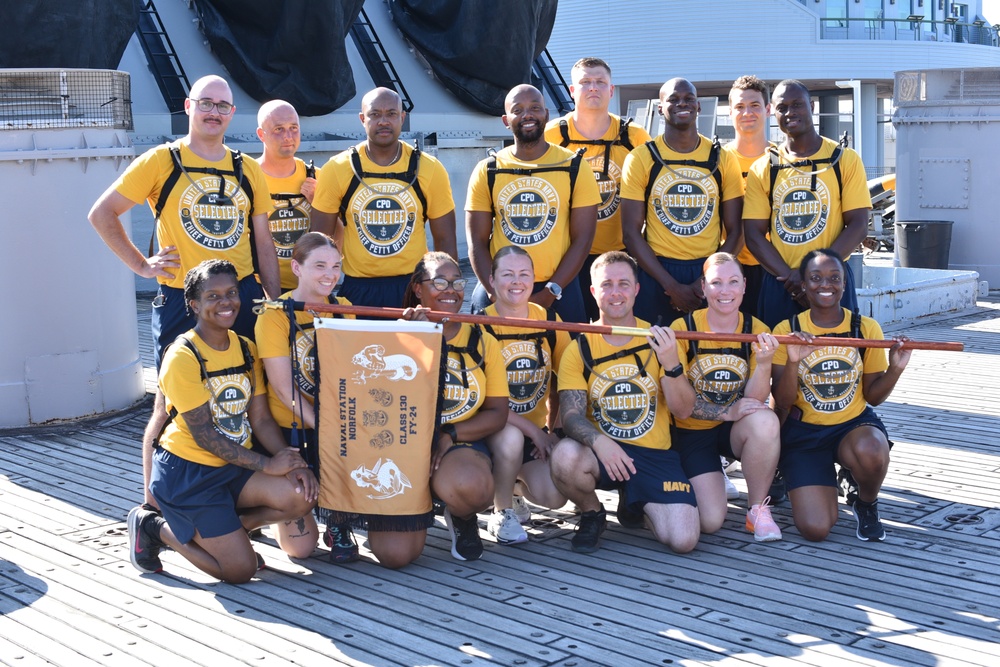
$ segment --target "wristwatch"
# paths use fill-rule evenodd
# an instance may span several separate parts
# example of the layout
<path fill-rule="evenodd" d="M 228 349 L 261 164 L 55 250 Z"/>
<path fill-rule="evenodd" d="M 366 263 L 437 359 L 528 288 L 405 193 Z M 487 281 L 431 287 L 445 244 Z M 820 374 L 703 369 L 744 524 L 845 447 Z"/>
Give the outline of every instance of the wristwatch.
<path fill-rule="evenodd" d="M 445 423 L 440 427 L 440 431 L 445 434 L 449 436 L 453 443 L 458 443 L 456 429 L 453 423 Z"/>
<path fill-rule="evenodd" d="M 674 378 L 679 377 L 683 374 L 684 370 L 682 364 L 678 363 L 674 368 L 664 371 L 664 374 L 668 377 Z"/>
<path fill-rule="evenodd" d="M 546 283 L 545 288 L 553 295 L 555 300 L 560 300 L 562 296 L 562 288 L 556 283 L 551 281 Z"/>

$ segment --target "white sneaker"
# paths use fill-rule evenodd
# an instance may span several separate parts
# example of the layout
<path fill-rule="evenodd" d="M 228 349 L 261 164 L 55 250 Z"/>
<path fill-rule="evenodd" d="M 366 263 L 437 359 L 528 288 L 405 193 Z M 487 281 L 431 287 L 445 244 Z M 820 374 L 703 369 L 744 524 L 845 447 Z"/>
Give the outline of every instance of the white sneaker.
<path fill-rule="evenodd" d="M 721 463 L 724 472 L 728 474 L 736 471 L 740 469 L 740 461 L 735 459 L 730 461 L 724 456 L 720 455 Z"/>
<path fill-rule="evenodd" d="M 729 478 L 725 471 L 723 471 L 724 481 L 725 485 L 726 497 L 729 500 L 739 499 L 740 495 L 740 491 Z"/>
<path fill-rule="evenodd" d="M 524 525 L 530 523 L 532 512 L 528 506 L 527 502 L 523 496 L 516 495 L 512 497 L 513 503 L 513 509 L 520 524 Z"/>
<path fill-rule="evenodd" d="M 528 542 L 528 536 L 521 525 L 515 512 L 513 509 L 504 509 L 499 511 L 494 511 L 489 520 L 487 528 L 489 534 L 493 536 L 499 544 L 514 544 Z"/>

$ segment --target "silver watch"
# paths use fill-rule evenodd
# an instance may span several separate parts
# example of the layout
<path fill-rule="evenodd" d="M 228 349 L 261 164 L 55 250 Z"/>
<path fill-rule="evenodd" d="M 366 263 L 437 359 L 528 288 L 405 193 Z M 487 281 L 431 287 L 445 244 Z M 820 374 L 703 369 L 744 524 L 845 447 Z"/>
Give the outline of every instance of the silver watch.
<path fill-rule="evenodd" d="M 545 288 L 554 296 L 555 300 L 560 300 L 562 297 L 562 288 L 556 283 L 551 281 L 546 283 Z"/>

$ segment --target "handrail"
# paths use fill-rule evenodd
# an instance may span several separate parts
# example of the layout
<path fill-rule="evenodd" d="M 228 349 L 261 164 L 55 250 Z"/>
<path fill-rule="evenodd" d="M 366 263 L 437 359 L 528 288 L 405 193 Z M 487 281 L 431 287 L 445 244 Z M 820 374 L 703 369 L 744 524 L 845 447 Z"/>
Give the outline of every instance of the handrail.
<path fill-rule="evenodd" d="M 889 18 L 836 18 L 820 17 L 821 39 L 856 39 L 902 41 L 908 40 L 919 41 L 932 41 L 975 44 L 995 47 L 1000 46 L 1000 28 L 996 25 L 965 23 L 954 21 L 920 19 L 916 20 Z"/>

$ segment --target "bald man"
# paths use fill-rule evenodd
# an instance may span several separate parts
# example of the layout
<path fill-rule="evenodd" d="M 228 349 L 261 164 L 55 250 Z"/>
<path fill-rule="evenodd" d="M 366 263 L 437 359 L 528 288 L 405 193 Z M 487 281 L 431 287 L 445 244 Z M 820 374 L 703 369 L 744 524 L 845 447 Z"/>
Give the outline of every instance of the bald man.
<path fill-rule="evenodd" d="M 472 311 L 484 310 L 494 299 L 487 289 L 493 255 L 503 246 L 516 245 L 524 248 L 532 258 L 535 271 L 532 301 L 546 308 L 553 308 L 565 321 L 588 322 L 578 275 L 591 247 L 597 225 L 597 210 L 601 197 L 593 170 L 583 156 L 546 141 L 543 134 L 549 117 L 542 94 L 531 85 L 518 85 L 506 96 L 503 123 L 512 132 L 514 144 L 481 161 L 470 178 L 466 209 L 466 227 L 471 263 L 480 282 L 472 296 Z"/>
<path fill-rule="evenodd" d="M 344 281 L 339 294 L 358 306 L 401 307 L 406 286 L 416 265 L 428 248 L 425 224 L 429 225 L 435 248 L 457 258 L 454 203 L 448 174 L 440 162 L 399 140 L 406 115 L 398 93 L 386 88 L 377 88 L 364 95 L 359 118 L 368 137 L 365 141 L 331 158 L 319 173 L 312 214 L 312 230 L 331 234 L 342 249 Z"/>
<path fill-rule="evenodd" d="M 155 362 L 158 370 L 165 347 L 194 326 L 195 320 L 187 311 L 183 291 L 186 273 L 204 260 L 217 258 L 231 261 L 237 268 L 241 305 L 233 330 L 252 340 L 254 332 L 253 300 L 265 296 L 276 299 L 280 294 L 279 269 L 267 219 L 273 209 L 266 182 L 258 164 L 225 146 L 224 137 L 235 110 L 231 88 L 223 78 L 212 75 L 196 80 L 184 105 L 189 119 L 189 133 L 178 140 L 152 148 L 131 163 L 122 175 L 102 194 L 89 213 L 90 222 L 111 250 L 135 273 L 146 278 L 156 278 L 159 284 L 151 315 Z M 144 199 L 154 212 L 158 252 L 147 257 L 129 238 L 119 217 Z M 144 437 L 144 470 L 147 487 L 153 440 L 158 437 L 167 418 L 162 393 L 158 391 L 153 414 Z M 147 502 L 154 502 L 147 489 Z"/>
<path fill-rule="evenodd" d="M 268 190 L 275 208 L 269 218 L 271 235 L 277 254 L 283 293 L 297 287 L 297 279 L 291 269 L 292 250 L 299 237 L 310 229 L 312 209 L 311 205 L 316 189 L 315 169 L 295 156 L 301 144 L 299 117 L 292 105 L 282 100 L 274 100 L 264 104 L 258 112 L 258 123 L 257 134 L 263 145 L 263 153 L 257 160 L 268 184 Z"/>
<path fill-rule="evenodd" d="M 639 290 L 635 306 L 636 316 L 668 326 L 677 317 L 703 307 L 701 277 L 704 260 L 717 251 L 737 253 L 742 243 L 741 219 L 743 196 L 743 181 L 736 159 L 712 141 L 698 133 L 697 122 L 700 107 L 695 86 L 683 78 L 674 78 L 664 83 L 660 90 L 658 111 L 665 119 L 664 133 L 654 140 L 634 150 L 625 160 L 621 185 L 623 238 L 626 248 L 640 265 Z"/>

